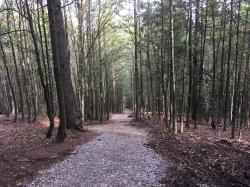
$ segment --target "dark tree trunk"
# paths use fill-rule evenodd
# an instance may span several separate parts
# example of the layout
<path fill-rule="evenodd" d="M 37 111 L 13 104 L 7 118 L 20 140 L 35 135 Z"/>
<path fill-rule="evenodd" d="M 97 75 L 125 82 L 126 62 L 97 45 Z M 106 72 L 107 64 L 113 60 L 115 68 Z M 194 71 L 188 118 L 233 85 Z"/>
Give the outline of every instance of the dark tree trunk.
<path fill-rule="evenodd" d="M 5 53 L 2 42 L 0 40 L 0 46 L 2 54 L 3 61 L 7 76 L 7 77 L 9 84 L 11 92 L 14 105 L 14 117 L 13 122 L 15 123 L 17 120 L 17 105 L 15 93 L 14 88 L 12 83 L 9 69 L 7 65 L 7 62 Z"/>
<path fill-rule="evenodd" d="M 192 19 L 192 0 L 189 0 L 189 36 L 188 43 L 189 53 L 188 57 L 189 56 L 188 60 L 189 64 L 189 83 L 188 100 L 188 104 L 186 116 L 186 125 L 187 129 L 189 127 L 190 119 L 190 115 L 192 107 L 192 95 L 193 88 L 192 90 L 193 82 L 193 70 L 192 51 Z"/>
<path fill-rule="evenodd" d="M 61 73 L 60 68 L 59 58 L 58 41 L 59 38 L 57 37 L 56 28 L 57 25 L 55 23 L 56 21 L 55 16 L 54 2 L 53 2 L 49 0 L 47 2 L 48 6 L 49 20 L 50 29 L 51 37 L 51 43 L 53 56 L 54 68 L 54 72 L 56 85 L 58 101 L 59 109 L 59 114 L 60 122 L 57 137 L 57 141 L 62 141 L 65 139 L 66 135 L 66 122 L 67 124 L 66 116 L 64 98 L 64 94 L 63 90 Z"/>
<path fill-rule="evenodd" d="M 25 0 L 25 2 L 27 10 L 28 20 L 32 38 L 34 47 L 35 49 L 35 54 L 38 68 L 38 72 L 40 79 L 41 84 L 44 92 L 44 97 L 46 105 L 47 113 L 47 115 L 50 121 L 50 125 L 49 130 L 46 136 L 46 137 L 50 138 L 51 136 L 52 131 L 54 127 L 54 117 L 50 98 L 48 85 L 46 85 L 46 83 L 44 79 L 44 74 L 42 68 L 42 64 L 41 62 L 39 50 L 37 37 L 36 36 L 33 24 L 33 19 L 31 15 L 29 7 L 28 0 Z"/>
<path fill-rule="evenodd" d="M 77 129 L 80 127 L 78 126 L 80 121 L 78 117 L 80 113 L 80 111 L 77 106 L 75 102 L 74 90 L 73 87 L 71 78 L 70 57 L 65 29 L 62 12 L 61 8 L 61 4 L 60 0 L 53 0 L 53 10 L 51 13 L 54 18 L 54 29 L 56 37 L 56 41 L 57 47 L 60 66 L 60 73 L 62 84 L 64 96 L 65 108 L 67 124 L 68 129 L 69 128 L 73 128 Z"/>
<path fill-rule="evenodd" d="M 211 123 L 212 129 L 216 129 L 215 108 L 216 109 L 215 105 L 216 105 L 216 73 L 217 64 L 216 57 L 216 52 L 215 35 L 215 4 L 216 3 L 212 2 L 212 43 L 213 49 L 212 47 L 213 53 L 213 68 L 212 73 L 213 71 L 212 80 L 212 87 L 211 104 L 212 121 Z"/>
<path fill-rule="evenodd" d="M 134 0 L 134 51 L 135 55 L 134 59 L 135 67 L 134 77 L 135 81 L 135 120 L 138 121 L 139 121 L 139 113 L 140 109 L 139 102 L 139 88 L 138 65 L 138 46 L 137 29 L 137 0 Z"/>

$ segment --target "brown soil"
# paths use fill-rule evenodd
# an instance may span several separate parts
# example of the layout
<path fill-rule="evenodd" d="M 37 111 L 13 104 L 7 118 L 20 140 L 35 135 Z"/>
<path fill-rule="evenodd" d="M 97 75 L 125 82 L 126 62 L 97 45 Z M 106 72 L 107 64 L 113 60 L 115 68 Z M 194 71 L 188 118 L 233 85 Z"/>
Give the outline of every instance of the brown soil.
<path fill-rule="evenodd" d="M 242 137 L 241 141 L 226 139 L 230 137 L 230 129 L 225 133 L 221 132 L 221 130 L 211 130 L 211 127 L 207 125 L 200 125 L 197 130 L 191 129 L 186 130 L 183 134 L 174 136 L 172 136 L 168 133 L 163 124 L 157 124 L 149 132 L 151 140 L 149 146 L 153 147 L 157 152 L 163 155 L 166 160 L 166 177 L 161 181 L 168 186 L 201 186 L 201 185 L 230 187 L 231 186 L 250 186 L 250 129 L 243 129 Z"/>
<path fill-rule="evenodd" d="M 78 132 L 68 131 L 66 140 L 62 143 L 55 142 L 55 137 L 57 129 L 54 130 L 54 133 L 51 139 L 46 139 L 45 134 L 47 130 L 48 120 L 41 120 L 36 123 L 21 123 L 12 124 L 7 121 L 0 122 L 0 186 L 8 187 L 9 186 L 24 186 L 36 177 L 39 171 L 47 168 L 53 164 L 64 159 L 71 154 L 75 147 L 82 144 L 86 142 L 95 136 L 95 133 L 90 131 Z"/>

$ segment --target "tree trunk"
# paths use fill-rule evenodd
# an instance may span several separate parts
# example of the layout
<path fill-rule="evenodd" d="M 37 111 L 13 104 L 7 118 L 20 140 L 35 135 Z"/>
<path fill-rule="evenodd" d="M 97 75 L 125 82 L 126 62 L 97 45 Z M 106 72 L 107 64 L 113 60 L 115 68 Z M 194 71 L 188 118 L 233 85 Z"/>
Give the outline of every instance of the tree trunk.
<path fill-rule="evenodd" d="M 20 102 L 20 107 L 22 118 L 23 121 L 24 119 L 24 110 L 23 95 L 21 85 L 19 73 L 17 61 L 15 48 L 13 42 L 13 40 L 11 34 L 8 34 L 8 35 L 10 42 L 12 53 L 13 60 L 14 62 L 16 81 L 17 80 L 18 91 Z M 8 30 L 11 30 L 10 23 L 10 15 L 8 11 L 7 16 L 7 26 Z M 6 4 L 8 8 L 8 3 L 6 3 Z M 14 21 L 13 19 L 12 21 Z"/>
<path fill-rule="evenodd" d="M 240 20 L 240 14 L 241 4 L 241 0 L 239 0 L 238 3 L 238 10 L 237 21 L 236 36 L 237 40 L 236 38 L 235 58 L 234 62 L 235 64 L 234 87 L 233 104 L 233 110 L 232 123 L 232 127 L 231 138 L 234 139 L 235 137 L 236 120 L 237 116 L 237 109 L 238 101 L 237 103 L 238 97 L 239 80 L 238 82 L 237 79 L 237 72 L 239 71 L 239 75 L 240 75 L 240 70 L 239 70 L 238 69 L 239 63 L 238 65 L 239 48 L 239 38 Z"/>
<path fill-rule="evenodd" d="M 54 116 L 52 110 L 51 100 L 50 99 L 48 86 L 46 84 L 44 79 L 44 75 L 42 70 L 42 66 L 40 56 L 39 50 L 38 43 L 34 28 L 33 23 L 33 19 L 31 15 L 29 7 L 28 0 L 25 0 L 25 2 L 27 10 L 28 20 L 30 29 L 33 42 L 33 43 L 35 50 L 35 54 L 38 68 L 38 72 L 40 79 L 41 84 L 44 92 L 44 97 L 46 105 L 47 112 L 47 116 L 48 116 L 50 121 L 50 125 L 49 130 L 46 136 L 46 137 L 50 138 L 52 132 L 51 132 L 54 127 Z"/>
<path fill-rule="evenodd" d="M 63 83 L 62 80 L 60 68 L 58 44 L 58 36 L 56 32 L 57 31 L 56 28 L 57 25 L 54 23 L 56 22 L 55 15 L 54 2 L 47 0 L 48 7 L 49 21 L 50 30 L 51 36 L 51 43 L 53 56 L 54 70 L 55 79 L 57 92 L 58 101 L 59 109 L 59 114 L 60 122 L 57 137 L 57 141 L 62 141 L 65 139 L 66 135 L 66 122 L 67 124 L 66 116 L 67 118 L 65 108 L 66 106 L 64 102 L 64 95 L 62 83 Z"/>
<path fill-rule="evenodd" d="M 224 102 L 224 123 L 223 130 L 226 131 L 227 126 L 228 110 L 228 106 L 230 106 L 229 94 L 230 88 L 230 83 L 231 63 L 230 65 L 231 57 L 231 53 L 233 33 L 233 0 L 231 0 L 230 5 L 230 15 L 229 32 L 229 38 L 228 51 L 227 66 L 227 70 L 226 87 L 226 91 L 225 89 L 226 94 Z"/>
<path fill-rule="evenodd" d="M 216 57 L 216 52 L 215 35 L 215 3 L 213 0 L 212 5 L 212 40 L 213 46 L 212 51 L 213 49 L 213 68 L 212 73 L 213 71 L 212 80 L 212 88 L 211 103 L 212 107 L 211 109 L 212 117 L 212 121 L 211 123 L 212 129 L 216 129 L 215 108 L 216 109 L 215 105 L 216 105 L 216 73 L 217 64 Z"/>
<path fill-rule="evenodd" d="M 189 128 L 190 119 L 190 115 L 192 107 L 192 95 L 193 88 L 192 90 L 193 82 L 193 70 L 192 53 L 192 0 L 189 0 L 189 37 L 188 41 L 189 55 L 189 60 L 188 58 L 189 64 L 189 83 L 188 100 L 188 104 L 186 116 L 186 127 Z"/>
<path fill-rule="evenodd" d="M 75 98 L 74 93 L 71 77 L 70 58 L 69 54 L 68 45 L 63 18 L 61 7 L 61 4 L 60 0 L 53 0 L 53 10 L 51 13 L 54 19 L 54 29 L 56 37 L 56 41 L 60 66 L 60 73 L 62 84 L 64 96 L 65 108 L 67 124 L 67 127 L 70 128 L 78 129 L 79 128 L 79 124 L 80 122 L 78 117 L 80 113 L 80 111 L 77 106 L 75 102 Z"/>
<path fill-rule="evenodd" d="M 14 88 L 12 83 L 9 69 L 7 65 L 7 62 L 5 53 L 2 42 L 0 40 L 0 46 L 2 54 L 3 61 L 7 76 L 7 77 L 11 91 L 13 101 L 14 105 L 14 117 L 13 122 L 15 123 L 17 120 L 17 105 L 15 93 Z"/>
<path fill-rule="evenodd" d="M 135 73 L 134 77 L 135 81 L 135 120 L 138 121 L 139 121 L 139 113 L 140 109 L 139 102 L 139 87 L 138 68 L 138 47 L 137 30 L 137 0 L 134 0 L 134 55 Z"/>
<path fill-rule="evenodd" d="M 176 119 L 175 96 L 175 60 L 174 55 L 175 57 L 175 53 L 174 48 L 175 50 L 174 43 L 174 32 L 173 9 L 173 1 L 171 0 L 169 1 L 170 11 L 170 68 L 171 66 L 170 73 L 170 85 L 171 109 L 171 120 L 172 132 L 173 134 L 177 134 L 177 126 Z"/>

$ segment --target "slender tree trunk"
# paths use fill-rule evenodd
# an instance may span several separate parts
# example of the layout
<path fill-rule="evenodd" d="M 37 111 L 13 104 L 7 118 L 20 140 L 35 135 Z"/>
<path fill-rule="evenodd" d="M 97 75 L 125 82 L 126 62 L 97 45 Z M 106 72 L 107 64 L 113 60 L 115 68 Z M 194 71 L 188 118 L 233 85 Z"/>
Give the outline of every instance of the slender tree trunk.
<path fill-rule="evenodd" d="M 139 90 L 138 79 L 139 81 L 138 74 L 138 47 L 137 30 L 137 0 L 134 0 L 134 51 L 135 55 L 134 59 L 135 67 L 135 98 L 135 120 L 138 121 L 139 121 L 139 113 L 140 109 L 139 102 Z"/>
<path fill-rule="evenodd" d="M 0 40 L 0 46 L 2 54 L 3 61 L 7 76 L 7 77 L 9 84 L 11 92 L 14 105 L 14 117 L 13 122 L 16 123 L 17 119 L 17 106 L 16 97 L 13 85 L 12 83 L 9 69 L 7 65 L 7 62 L 5 53 L 2 42 Z"/>
<path fill-rule="evenodd" d="M 46 28 L 45 21 L 45 14 L 44 7 L 42 3 L 42 1 L 40 1 L 40 4 L 42 12 L 42 25 L 44 38 L 45 52 L 46 59 L 48 74 L 48 84 L 50 92 L 50 96 L 52 103 L 51 102 L 53 114 L 55 113 L 54 105 L 53 88 L 53 80 L 52 80 L 53 78 L 52 71 L 50 63 L 50 57 L 48 43 Z"/>
<path fill-rule="evenodd" d="M 171 0 L 169 1 L 170 11 L 170 64 L 171 68 L 170 73 L 170 87 L 171 107 L 172 111 L 171 112 L 171 120 L 172 132 L 173 134 L 177 134 L 177 129 L 176 116 L 175 99 L 175 64 L 175 60 L 174 55 L 175 57 L 175 53 L 174 48 L 175 50 L 174 43 L 174 29 L 173 12 L 173 1 Z"/>
<path fill-rule="evenodd" d="M 230 15 L 229 32 L 229 38 L 228 43 L 229 41 L 228 47 L 228 51 L 227 66 L 227 70 L 226 87 L 226 91 L 225 89 L 226 94 L 224 102 L 224 124 L 223 129 L 225 132 L 227 127 L 228 111 L 228 106 L 230 106 L 230 99 L 229 101 L 230 95 L 229 97 L 230 91 L 230 83 L 231 63 L 230 65 L 231 57 L 231 50 L 232 46 L 233 30 L 233 0 L 231 0 L 230 5 Z"/>
<path fill-rule="evenodd" d="M 245 99 L 245 95 L 247 95 L 246 91 L 247 89 L 246 82 L 247 84 L 247 76 L 249 68 L 248 61 L 249 63 L 249 52 L 246 59 L 247 61 L 247 63 L 245 65 L 246 69 L 245 72 L 244 79 L 242 87 L 242 92 L 240 92 L 240 81 L 241 77 L 242 63 L 240 63 L 240 68 L 238 76 L 238 86 L 239 84 L 238 93 L 240 98 L 239 98 L 238 108 L 237 110 L 241 109 L 240 116 L 239 115 L 240 121 L 240 130 L 241 132 L 242 125 L 243 127 L 243 122 L 246 118 L 246 111 L 247 105 L 248 105 L 246 100 Z M 248 26 L 248 21 L 249 13 L 249 9 L 247 9 L 247 12 L 245 26 L 244 31 L 243 44 L 241 52 L 240 61 L 244 61 L 243 55 L 245 51 L 245 49 L 246 33 Z M 239 133 L 240 135 L 240 131 Z"/>
<path fill-rule="evenodd" d="M 13 60 L 14 62 L 15 72 L 15 76 L 17 81 L 18 91 L 20 102 L 20 107 L 22 118 L 22 122 L 24 119 L 24 110 L 23 95 L 21 86 L 21 82 L 20 79 L 18 66 L 17 61 L 15 48 L 13 42 L 13 40 L 11 34 L 8 34 L 9 39 L 11 47 Z M 10 14 L 8 11 L 7 16 L 7 26 L 8 30 L 11 30 L 10 23 Z M 7 1 L 6 4 L 9 9 Z"/>
<path fill-rule="evenodd" d="M 220 74 L 220 78 L 219 95 L 219 100 L 218 115 L 219 123 L 221 123 L 221 119 L 223 107 L 223 102 L 224 96 L 223 98 L 224 86 L 224 67 L 225 49 L 225 45 L 226 29 L 226 16 L 223 14 L 226 14 L 226 0 L 224 0 L 223 7 L 223 13 L 222 24 L 223 26 L 222 31 L 223 29 L 222 41 L 221 58 L 220 69 L 221 73 Z"/>
<path fill-rule="evenodd" d="M 139 43 L 138 41 L 139 49 L 139 67 L 140 65 L 139 74 L 140 80 L 137 81 L 140 81 L 139 86 L 140 90 L 139 88 L 139 93 L 140 101 L 139 99 L 140 107 L 140 120 L 142 117 L 142 112 L 144 112 L 144 92 L 143 75 L 143 65 L 142 52 L 143 48 L 142 43 L 141 24 L 140 18 L 138 22 L 138 24 L 139 30 L 138 28 L 138 33 Z M 140 7 L 138 4 L 138 11 L 140 15 Z"/>
<path fill-rule="evenodd" d="M 17 0 L 16 1 L 16 3 L 18 10 L 21 14 L 19 14 L 19 16 L 18 29 L 20 30 L 19 35 L 20 33 L 20 44 L 18 44 L 19 51 L 20 55 L 19 56 L 21 67 L 22 74 L 22 78 L 24 86 L 25 98 L 27 104 L 28 114 L 28 122 L 31 122 L 31 103 L 30 98 L 29 87 L 30 82 L 27 77 L 28 71 L 26 71 L 26 63 L 27 63 L 25 58 L 23 38 L 23 32 L 21 31 L 22 27 L 22 19 L 23 19 L 21 15 L 23 11 L 23 8 L 22 10 L 21 6 L 22 5 L 20 1 L 20 5 Z"/>
<path fill-rule="evenodd" d="M 239 75 L 241 70 L 238 70 L 239 63 L 238 65 L 239 48 L 239 38 L 240 20 L 240 16 L 241 4 L 241 0 L 239 0 L 238 3 L 238 10 L 237 21 L 236 36 L 237 40 L 236 38 L 235 58 L 234 62 L 235 64 L 234 87 L 233 104 L 233 110 L 232 123 L 232 127 L 231 138 L 234 139 L 235 137 L 236 120 L 237 114 L 237 107 L 238 93 L 238 89 L 239 85 L 237 79 L 237 72 L 239 71 Z"/>
<path fill-rule="evenodd" d="M 83 125 L 85 112 L 84 93 L 84 84 L 85 84 L 84 80 L 84 76 L 85 64 L 84 59 L 84 42 L 83 25 L 83 0 L 79 0 L 81 1 L 78 1 L 78 38 L 79 52 L 78 57 L 79 55 L 79 73 L 78 78 L 79 76 L 79 81 L 80 97 L 79 96 L 80 100 L 81 118 L 81 122 Z"/>
<path fill-rule="evenodd" d="M 198 38 L 199 30 L 199 14 L 200 0 L 196 0 L 195 3 L 196 8 L 195 9 L 195 24 L 194 37 L 193 55 L 192 53 L 193 59 L 193 64 L 192 81 L 193 85 L 192 90 L 193 88 L 192 95 L 192 119 L 194 119 L 194 127 L 196 130 L 197 126 L 197 118 L 198 108 L 200 104 L 199 101 L 198 93 L 199 83 L 199 71 L 198 64 L 199 60 L 198 56 L 199 50 L 198 52 L 199 42 L 199 36 Z"/>
<path fill-rule="evenodd" d="M 188 98 L 188 102 L 186 122 L 186 127 L 189 128 L 190 119 L 190 115 L 192 107 L 192 95 L 193 77 L 193 70 L 192 53 L 192 0 L 189 0 L 189 37 L 188 41 L 189 55 L 189 60 L 188 58 L 189 64 L 189 85 Z"/>
<path fill-rule="evenodd" d="M 204 68 L 204 62 L 206 42 L 208 19 L 208 0 L 206 0 L 206 6 L 205 21 L 204 30 L 201 43 L 202 43 L 201 47 L 202 51 L 200 62 L 199 73 L 199 106 L 198 110 L 199 112 L 199 119 L 200 121 L 204 120 L 205 114 L 204 116 L 204 111 L 205 111 L 203 106 L 204 104 L 204 98 L 203 94 L 204 88 L 204 78 L 203 74 Z"/>
<path fill-rule="evenodd" d="M 217 66 L 216 57 L 216 52 L 215 35 L 215 3 L 213 0 L 212 5 L 212 33 L 213 53 L 213 67 L 212 84 L 212 90 L 211 103 L 212 107 L 211 109 L 212 117 L 212 121 L 211 123 L 212 129 L 216 129 L 216 125 L 215 112 L 216 106 L 215 108 L 216 102 L 216 70 Z"/>
<path fill-rule="evenodd" d="M 185 101 L 184 97 L 185 93 L 185 75 L 186 63 L 188 51 L 187 52 L 188 46 L 188 29 L 186 33 L 185 49 L 185 53 L 183 65 L 182 70 L 182 82 L 181 97 L 181 101 L 180 116 L 180 133 L 182 133 L 184 129 L 183 118 L 184 107 Z"/>
<path fill-rule="evenodd" d="M 27 9 L 28 20 L 30 29 L 33 42 L 34 47 L 35 49 L 35 53 L 38 69 L 40 80 L 44 93 L 44 97 L 46 105 L 47 113 L 48 116 L 50 120 L 50 126 L 47 134 L 46 137 L 49 138 L 51 137 L 52 132 L 54 125 L 54 118 L 51 105 L 51 101 L 50 99 L 48 86 L 46 84 L 44 78 L 44 74 L 42 70 L 42 64 L 41 62 L 39 50 L 38 43 L 34 28 L 33 23 L 33 19 L 31 15 L 29 7 L 28 0 L 25 0 L 25 4 Z"/>
<path fill-rule="evenodd" d="M 99 68 L 99 83 L 100 91 L 99 89 L 100 95 L 100 104 L 99 102 L 100 108 L 100 114 L 99 119 L 102 124 L 103 120 L 103 86 L 102 65 L 101 47 L 101 30 L 100 32 L 101 22 L 100 24 L 101 20 L 101 0 L 99 0 L 98 3 L 99 8 L 98 15 L 98 52 Z"/>
<path fill-rule="evenodd" d="M 167 111 L 168 113 L 167 104 L 167 95 L 165 87 L 165 74 L 166 70 L 165 57 L 165 42 L 164 21 L 164 2 L 165 1 L 161 0 L 161 41 L 162 39 L 161 48 L 161 76 L 162 88 L 163 96 L 164 108 L 165 124 L 166 128 L 168 126 Z"/>

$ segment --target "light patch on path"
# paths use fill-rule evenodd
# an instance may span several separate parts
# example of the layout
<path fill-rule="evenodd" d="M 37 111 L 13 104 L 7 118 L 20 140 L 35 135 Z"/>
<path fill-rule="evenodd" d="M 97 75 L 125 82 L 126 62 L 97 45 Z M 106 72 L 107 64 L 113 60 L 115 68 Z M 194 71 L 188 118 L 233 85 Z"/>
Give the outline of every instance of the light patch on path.
<path fill-rule="evenodd" d="M 101 133 L 97 137 L 87 143 L 77 147 L 77 148 L 73 154 L 65 160 L 52 166 L 52 167 L 47 170 L 41 171 L 39 177 L 28 186 L 47 187 L 117 187 L 132 187 L 143 186 L 154 187 L 163 186 L 158 182 L 165 174 L 164 162 L 160 155 L 156 154 L 153 150 L 146 147 L 144 145 L 147 141 L 147 134 L 145 130 L 127 125 L 130 120 L 128 117 L 128 112 L 124 112 L 126 113 L 113 115 L 111 123 L 100 125 L 92 125 L 85 128 Z"/>

